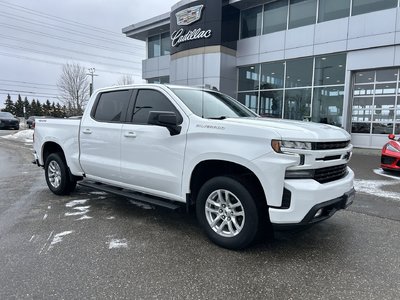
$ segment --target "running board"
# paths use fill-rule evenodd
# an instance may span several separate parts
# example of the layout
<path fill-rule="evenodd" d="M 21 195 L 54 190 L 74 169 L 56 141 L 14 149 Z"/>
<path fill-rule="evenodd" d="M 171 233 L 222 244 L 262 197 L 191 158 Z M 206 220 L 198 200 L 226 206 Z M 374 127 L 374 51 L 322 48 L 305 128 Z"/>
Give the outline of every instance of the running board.
<path fill-rule="evenodd" d="M 172 210 L 176 210 L 182 207 L 182 206 L 161 198 L 151 196 L 140 193 L 134 192 L 104 184 L 100 183 L 96 183 L 91 181 L 84 180 L 77 183 L 81 186 L 93 189 L 102 191 L 120 196 L 135 200 L 140 202 L 157 206 L 167 208 Z"/>

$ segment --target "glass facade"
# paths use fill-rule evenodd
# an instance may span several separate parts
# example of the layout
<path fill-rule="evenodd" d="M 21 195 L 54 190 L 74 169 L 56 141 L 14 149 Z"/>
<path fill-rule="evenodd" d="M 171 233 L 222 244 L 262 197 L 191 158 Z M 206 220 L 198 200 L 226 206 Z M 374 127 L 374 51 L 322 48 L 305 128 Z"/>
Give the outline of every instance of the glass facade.
<path fill-rule="evenodd" d="M 352 15 L 357 15 L 371 12 L 386 9 L 397 7 L 398 3 L 398 0 L 352 0 Z"/>
<path fill-rule="evenodd" d="M 288 4 L 288 0 L 284 0 L 282 1 L 278 1 L 269 3 L 264 5 L 263 24 L 263 34 L 279 31 L 287 29 L 287 24 Z"/>
<path fill-rule="evenodd" d="M 288 27 L 289 29 L 307 25 L 314 24 L 316 20 L 316 16 L 317 0 L 290 0 L 289 13 L 289 22 Z"/>
<path fill-rule="evenodd" d="M 362 71 L 354 73 L 353 78 L 352 117 L 352 133 L 377 134 L 388 134 L 392 133 L 399 134 L 400 126 L 400 111 L 398 108 L 400 94 L 399 85 L 399 69 L 395 68 L 385 69 L 369 71 Z"/>
<path fill-rule="evenodd" d="M 238 95 L 238 100 L 262 116 L 269 117 L 299 120 L 307 120 L 341 126 L 343 122 L 344 80 L 345 79 L 346 57 L 345 52 L 340 54 L 311 57 L 253 65 L 239 68 Z"/>
<path fill-rule="evenodd" d="M 347 17 L 351 15 L 357 15 L 370 12 L 397 7 L 398 5 L 398 0 L 278 0 L 247 9 L 241 11 L 241 21 L 240 36 L 242 39 L 258 35 L 265 34 L 317 23 Z"/>
<path fill-rule="evenodd" d="M 164 84 L 169 83 L 169 76 L 163 76 L 159 77 L 151 78 L 147 79 L 147 83 Z"/>
<path fill-rule="evenodd" d="M 341 18 L 346 17 L 348 17 L 350 13 L 350 1 L 352 0 L 334 0 L 336 1 L 328 0 L 319 0 L 318 22 L 322 22 Z"/>
<path fill-rule="evenodd" d="M 147 48 L 147 52 L 148 56 L 147 58 L 159 57 L 160 56 L 169 55 L 170 53 L 170 36 L 169 31 L 165 33 L 148 37 Z"/>
<path fill-rule="evenodd" d="M 241 38 L 246 38 L 255 36 L 261 34 L 262 18 L 262 10 L 263 10 L 262 6 L 258 6 L 253 8 L 242 11 L 241 18 Z"/>

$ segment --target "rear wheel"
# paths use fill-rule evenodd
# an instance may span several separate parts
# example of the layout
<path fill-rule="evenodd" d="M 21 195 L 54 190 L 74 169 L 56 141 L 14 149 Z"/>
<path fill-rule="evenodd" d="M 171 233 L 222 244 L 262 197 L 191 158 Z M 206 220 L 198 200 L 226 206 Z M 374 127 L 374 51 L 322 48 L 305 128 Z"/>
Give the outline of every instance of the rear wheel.
<path fill-rule="evenodd" d="M 199 191 L 196 204 L 196 212 L 198 220 L 209 238 L 215 243 L 220 246 L 231 249 L 241 249 L 247 247 L 255 240 L 261 220 L 255 200 L 246 185 L 236 178 L 221 176 L 210 179 L 204 184 Z"/>
<path fill-rule="evenodd" d="M 72 179 L 67 165 L 62 154 L 58 153 L 51 153 L 47 158 L 45 164 L 45 176 L 47 184 L 49 188 L 54 194 L 61 195 L 67 195 L 75 189 L 76 184 L 76 180 Z"/>

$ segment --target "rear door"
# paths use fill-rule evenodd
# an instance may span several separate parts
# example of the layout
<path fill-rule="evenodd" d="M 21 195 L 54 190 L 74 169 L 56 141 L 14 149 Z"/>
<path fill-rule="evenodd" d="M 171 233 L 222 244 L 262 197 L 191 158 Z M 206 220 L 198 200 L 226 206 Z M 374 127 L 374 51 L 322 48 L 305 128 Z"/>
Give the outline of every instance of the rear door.
<path fill-rule="evenodd" d="M 136 93 L 135 105 L 131 116 L 127 117 L 132 121 L 126 123 L 122 126 L 121 141 L 121 180 L 135 189 L 145 192 L 173 199 L 180 197 L 181 191 L 181 183 L 186 142 L 186 134 L 188 126 L 188 119 L 170 99 L 163 91 L 154 89 L 139 89 Z M 149 111 L 169 111 L 175 112 L 182 128 L 180 134 L 176 135 L 172 135 L 167 128 L 148 124 Z"/>
<path fill-rule="evenodd" d="M 100 178 L 115 181 L 120 181 L 121 140 L 121 130 L 126 118 L 129 102 L 132 94 L 132 90 L 126 90 L 118 90 L 100 93 L 95 102 L 90 115 L 86 115 L 82 121 L 80 132 L 80 160 L 82 168 L 88 178 Z"/>

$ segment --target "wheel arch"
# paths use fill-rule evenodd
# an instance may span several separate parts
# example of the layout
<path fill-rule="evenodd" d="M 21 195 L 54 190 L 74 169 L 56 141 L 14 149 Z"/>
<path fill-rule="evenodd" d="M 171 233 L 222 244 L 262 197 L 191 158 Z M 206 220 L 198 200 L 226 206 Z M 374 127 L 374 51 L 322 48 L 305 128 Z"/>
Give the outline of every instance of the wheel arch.
<path fill-rule="evenodd" d="M 218 159 L 208 159 L 200 162 L 195 166 L 191 174 L 188 186 L 190 195 L 190 201 L 193 205 L 201 187 L 205 182 L 214 177 L 221 176 L 235 177 L 251 186 L 252 191 L 260 202 L 267 208 L 267 201 L 264 189 L 259 179 L 253 171 L 239 163 Z"/>
<path fill-rule="evenodd" d="M 57 143 L 52 141 L 48 141 L 44 143 L 42 147 L 42 155 L 43 163 L 45 163 L 48 156 L 53 153 L 59 153 L 61 154 L 64 161 L 66 162 L 65 154 L 63 148 Z"/>

